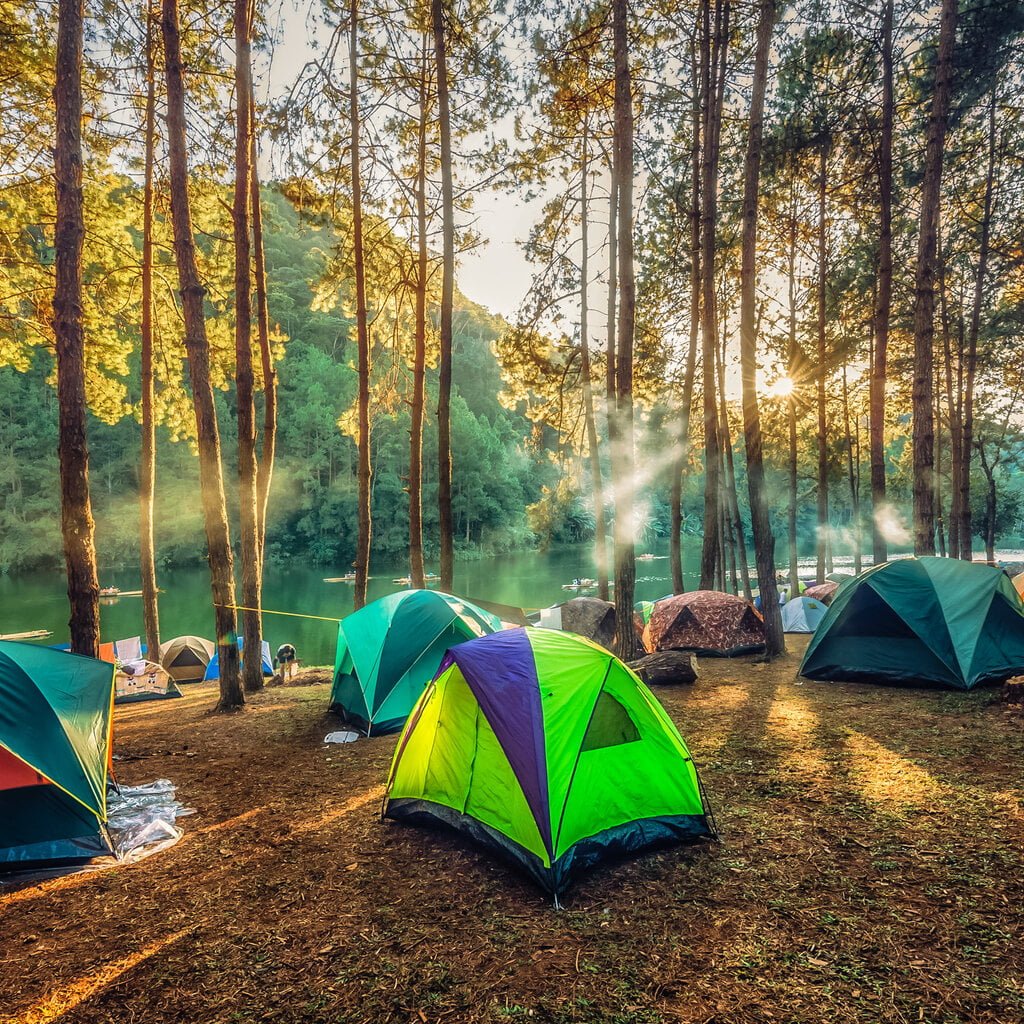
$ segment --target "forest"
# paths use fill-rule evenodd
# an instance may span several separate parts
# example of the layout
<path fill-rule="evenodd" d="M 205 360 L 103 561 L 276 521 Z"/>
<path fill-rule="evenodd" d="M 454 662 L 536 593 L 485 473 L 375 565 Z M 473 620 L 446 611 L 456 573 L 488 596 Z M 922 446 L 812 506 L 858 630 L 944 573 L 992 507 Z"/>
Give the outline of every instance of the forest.
<path fill-rule="evenodd" d="M 815 555 L 820 581 L 839 554 L 852 555 L 856 571 L 898 552 L 988 558 L 1021 536 L 1021 232 L 1021 5 L 1005 0 L 959 5 L 793 3 L 593 4 L 569 11 L 544 1 L 315 4 L 301 17 L 244 5 L 60 4 L 59 34 L 45 4 L 14 0 L 1 11 L 3 150 L 0 155 L 1 568 L 8 573 L 60 564 L 61 535 L 72 595 L 89 604 L 98 566 L 141 565 L 143 588 L 155 592 L 157 568 L 209 559 L 220 635 L 233 633 L 234 564 L 241 566 L 241 606 L 258 609 L 261 565 L 294 559 L 353 568 L 358 607 L 374 557 L 408 561 L 413 587 L 435 566 L 448 587 L 454 558 L 569 541 L 593 541 L 600 594 L 630 607 L 636 546 L 668 538 L 674 592 L 683 590 L 682 547 L 700 547 L 702 587 L 770 597 L 780 572 L 796 580 L 798 555 Z M 494 197 L 521 200 L 531 219 L 517 226 L 532 279 L 510 313 L 496 316 L 458 290 L 458 269 L 479 258 L 503 273 L 487 244 Z"/>

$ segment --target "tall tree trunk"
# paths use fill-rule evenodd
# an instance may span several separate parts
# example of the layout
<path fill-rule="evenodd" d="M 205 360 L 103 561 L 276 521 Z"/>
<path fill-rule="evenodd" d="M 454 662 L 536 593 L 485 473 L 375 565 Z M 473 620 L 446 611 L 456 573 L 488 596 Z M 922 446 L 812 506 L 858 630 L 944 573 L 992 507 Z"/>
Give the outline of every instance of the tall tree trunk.
<path fill-rule="evenodd" d="M 628 0 L 612 0 L 614 79 L 614 159 L 619 211 L 618 221 L 619 301 L 616 353 L 616 408 L 614 416 L 613 450 L 615 509 L 615 601 L 617 628 L 615 642 L 616 653 L 625 662 L 636 656 L 637 642 L 633 621 L 635 577 L 635 556 L 633 536 L 634 487 L 633 362 L 635 299 L 633 220 L 634 132 L 628 35 Z"/>
<path fill-rule="evenodd" d="M 723 476 L 725 483 L 727 537 L 727 549 L 731 554 L 730 567 L 733 583 L 733 592 L 738 594 L 737 571 L 742 582 L 745 599 L 752 600 L 751 584 L 744 526 L 739 506 L 732 437 L 725 391 L 725 352 L 728 346 L 728 340 L 723 330 L 723 339 L 718 358 L 718 380 L 720 415 L 720 435 L 723 458 Z"/>
<path fill-rule="evenodd" d="M 352 189 L 354 265 L 356 302 L 358 381 L 358 526 L 355 564 L 354 607 L 358 609 L 366 604 L 372 529 L 371 487 L 370 358 L 365 283 L 363 220 L 361 181 L 360 119 L 358 89 L 358 0 L 350 0 L 349 64 L 350 76 L 350 162 Z"/>
<path fill-rule="evenodd" d="M 450 110 L 443 0 L 431 0 L 432 25 L 434 38 L 440 142 L 442 197 L 442 255 L 443 273 L 440 312 L 440 351 L 438 397 L 438 453 L 439 465 L 438 490 L 440 545 L 440 588 L 448 593 L 452 590 L 454 566 L 451 478 L 450 408 L 452 381 L 452 326 L 455 260 L 454 247 L 454 210 Z"/>
<path fill-rule="evenodd" d="M 55 159 L 56 200 L 54 322 L 59 414 L 59 450 L 63 542 L 70 609 L 70 639 L 73 652 L 97 657 L 99 648 L 99 589 L 88 473 L 89 463 L 87 437 L 82 290 L 82 257 L 84 233 L 81 126 L 82 110 L 83 9 L 81 0 L 59 0 L 56 60 L 55 111 L 56 120 Z"/>
<path fill-rule="evenodd" d="M 156 109 L 154 11 L 146 0 L 146 87 L 142 257 L 141 270 L 142 313 L 141 318 L 141 435 L 140 476 L 140 559 L 143 623 L 148 656 L 151 661 L 160 662 L 159 625 L 154 536 L 155 454 L 154 380 L 153 357 L 153 253 L 154 175 L 156 132 Z"/>
<path fill-rule="evenodd" d="M 935 553 L 933 382 L 934 296 L 935 271 L 944 146 L 951 96 L 956 23 L 958 8 L 957 0 L 942 0 L 941 18 L 935 83 L 927 134 L 915 287 L 914 320 L 914 366 L 912 395 L 913 509 L 915 554 L 928 555 Z"/>
<path fill-rule="evenodd" d="M 776 14 L 775 0 L 761 0 L 760 4 L 745 166 L 741 237 L 741 261 L 740 332 L 742 399 L 750 510 L 759 590 L 766 631 L 766 648 L 769 658 L 783 652 L 785 644 L 777 591 L 774 555 L 774 536 L 771 529 L 764 479 L 763 446 L 756 384 L 757 338 L 755 315 L 758 198 L 763 137 L 763 115 L 772 32 Z"/>
<path fill-rule="evenodd" d="M 844 361 L 842 374 L 844 433 L 844 437 L 847 456 L 847 470 L 851 504 L 852 534 L 854 549 L 854 562 L 855 576 L 861 573 L 861 515 L 857 465 L 859 458 L 851 424 L 847 367 Z"/>
<path fill-rule="evenodd" d="M 950 438 L 950 511 L 948 523 L 948 555 L 952 558 L 960 559 L 959 543 L 960 521 L 959 503 L 960 499 L 960 474 L 963 458 L 961 445 L 962 437 L 962 421 L 961 416 L 963 351 L 958 347 L 956 381 L 954 385 L 951 330 L 941 226 L 937 240 L 938 276 L 938 286 L 944 370 L 944 382 Z"/>
<path fill-rule="evenodd" d="M 994 81 L 990 98 L 988 125 L 988 149 L 978 265 L 976 274 L 968 338 L 963 409 L 962 437 L 961 441 L 962 463 L 960 474 L 959 522 L 959 545 L 961 558 L 971 560 L 973 556 L 973 536 L 971 524 L 970 476 L 973 441 L 974 395 L 981 313 L 989 256 L 996 154 L 996 116 L 998 83 Z"/>
<path fill-rule="evenodd" d="M 788 463 L 789 502 L 788 513 L 789 568 L 790 594 L 795 595 L 799 592 L 799 564 L 797 518 L 798 492 L 797 401 L 802 368 L 798 365 L 796 285 L 797 217 L 796 214 L 795 179 L 791 186 L 791 198 L 788 257 L 788 298 L 789 302 L 787 363 L 791 386 L 787 401 L 788 438 L 789 442 Z"/>
<path fill-rule="evenodd" d="M 417 141 L 416 215 L 417 258 L 413 384 L 410 413 L 409 524 L 410 581 L 413 588 L 422 589 L 425 585 L 422 519 L 422 446 L 425 400 L 426 358 L 426 302 L 428 270 L 426 146 L 428 115 L 428 42 L 425 34 L 422 41 L 422 62 L 419 89 L 419 115 Z"/>
<path fill-rule="evenodd" d="M 239 677 L 239 654 L 237 644 L 233 564 L 222 473 L 220 440 L 210 376 L 209 349 L 203 305 L 205 291 L 198 274 L 189 195 L 185 110 L 184 66 L 181 51 L 177 0 L 162 0 L 162 26 L 166 64 L 167 120 L 171 212 L 191 387 L 196 418 L 200 468 L 200 488 L 210 568 L 220 672 L 220 709 L 228 710 L 245 704 Z"/>
<path fill-rule="evenodd" d="M 584 408 L 595 517 L 595 559 L 599 596 L 603 600 L 609 600 L 608 568 L 603 486 L 591 374 L 588 319 L 589 314 L 588 291 L 589 257 L 588 250 L 588 199 L 587 182 L 589 171 L 587 123 L 584 117 L 581 160 L 581 284 L 580 296 L 581 314 L 580 328 L 581 368 Z"/>
<path fill-rule="evenodd" d="M 936 396 L 934 410 L 936 437 L 934 482 L 934 498 L 936 513 L 936 537 L 938 553 L 941 557 L 946 557 L 945 525 L 943 505 L 942 482 L 942 441 L 941 400 Z"/>
<path fill-rule="evenodd" d="M 819 157 L 818 199 L 819 203 L 818 234 L 817 340 L 817 357 L 816 380 L 818 424 L 817 437 L 818 471 L 817 478 L 817 538 L 816 583 L 823 583 L 827 572 L 829 517 L 828 475 L 829 471 L 827 410 L 826 403 L 826 379 L 828 371 L 828 358 L 826 330 L 827 234 L 827 176 L 830 144 L 826 141 L 821 146 Z"/>
<path fill-rule="evenodd" d="M 618 217 L 619 201 L 618 186 L 615 173 L 613 156 L 609 171 L 610 176 L 608 222 L 608 285 L 606 343 L 606 414 L 610 434 L 616 401 L 616 334 L 618 275 Z"/>
<path fill-rule="evenodd" d="M 276 455 L 277 413 L 277 381 L 270 338 L 265 251 L 263 237 L 261 193 L 257 157 L 255 122 L 256 105 L 251 93 L 249 107 L 253 117 L 250 188 L 253 261 L 257 314 L 257 326 L 264 396 L 264 409 L 261 453 L 257 468 L 257 506 L 259 583 L 262 588 L 265 560 L 266 526 L 270 491 Z"/>
<path fill-rule="evenodd" d="M 715 383 L 715 362 L 718 345 L 717 320 L 717 299 L 715 285 L 715 251 L 717 216 L 717 186 L 720 145 L 720 129 L 727 55 L 730 0 L 716 0 L 714 41 L 710 42 L 710 0 L 702 0 L 702 60 L 707 68 L 708 96 L 705 113 L 704 152 L 702 175 L 701 259 L 702 287 L 701 311 L 705 452 L 704 539 L 701 562 L 701 590 L 713 587 L 720 547 L 719 523 L 722 498 L 719 468 L 721 457 Z"/>
<path fill-rule="evenodd" d="M 671 498 L 670 556 L 672 591 L 676 595 L 685 592 L 683 569 L 682 528 L 682 505 L 684 476 L 690 463 L 690 427 L 699 333 L 701 272 L 700 259 L 701 108 L 703 91 L 707 86 L 701 78 L 695 27 L 695 36 L 691 43 L 692 89 L 692 130 L 690 154 L 691 167 L 689 218 L 690 236 L 689 246 L 690 260 L 690 312 L 689 333 L 681 402 L 679 467 L 674 474 Z"/>
<path fill-rule="evenodd" d="M 874 313 L 874 343 L 869 402 L 870 435 L 869 450 L 873 519 L 872 544 L 874 565 L 884 563 L 888 559 L 887 539 L 881 525 L 885 517 L 886 489 L 885 429 L 885 401 L 889 328 L 892 296 L 892 155 L 894 104 L 893 79 L 893 0 L 884 0 L 882 15 L 882 76 L 881 131 L 878 172 L 880 222 L 876 301 Z"/>
<path fill-rule="evenodd" d="M 257 505 L 255 412 L 252 346 L 250 204 L 253 117 L 250 107 L 252 97 L 250 0 L 234 0 L 236 131 L 233 219 L 235 258 L 234 268 L 236 389 L 241 558 L 242 562 L 243 680 L 245 690 L 250 693 L 263 689 L 261 645 L 261 599 Z"/>

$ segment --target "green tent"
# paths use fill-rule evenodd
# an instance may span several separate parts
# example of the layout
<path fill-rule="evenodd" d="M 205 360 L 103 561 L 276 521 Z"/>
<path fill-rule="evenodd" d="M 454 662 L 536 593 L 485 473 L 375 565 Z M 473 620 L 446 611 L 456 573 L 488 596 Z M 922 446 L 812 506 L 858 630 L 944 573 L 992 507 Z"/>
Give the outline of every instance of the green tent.
<path fill-rule="evenodd" d="M 571 633 L 518 627 L 455 646 L 414 710 L 397 745 L 388 783 L 386 815 L 394 819 L 450 826 L 512 861 L 557 898 L 575 874 L 610 856 L 629 854 L 676 840 L 713 835 L 694 763 L 681 736 L 655 697 L 633 672 L 604 648 Z"/>
<path fill-rule="evenodd" d="M 903 559 L 877 566 L 841 586 L 806 652 L 800 672 L 809 678 L 827 680 L 846 679 L 888 683 L 932 684 L 967 689 L 1024 672 L 1024 606 L 1007 576 L 998 570 L 983 564 L 936 557 Z"/>
<path fill-rule="evenodd" d="M 0 641 L 0 871 L 84 861 L 111 851 L 102 825 L 106 818 L 106 793 L 111 741 L 115 666 L 98 660 L 26 643 Z"/>
<path fill-rule="evenodd" d="M 449 646 L 502 629 L 500 618 L 460 598 L 431 590 L 407 590 L 383 597 L 346 617 L 340 624 L 330 706 L 368 734 L 400 730 L 428 681 L 434 676 Z"/>

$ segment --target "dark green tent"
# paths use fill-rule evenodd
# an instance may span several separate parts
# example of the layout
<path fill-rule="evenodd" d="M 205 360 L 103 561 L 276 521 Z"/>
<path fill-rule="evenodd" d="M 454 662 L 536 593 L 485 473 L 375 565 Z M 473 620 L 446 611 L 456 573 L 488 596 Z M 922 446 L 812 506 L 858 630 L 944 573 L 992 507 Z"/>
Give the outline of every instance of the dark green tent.
<path fill-rule="evenodd" d="M 938 685 L 964 689 L 1024 673 L 1024 605 L 1005 573 L 984 564 L 935 557 L 902 559 L 877 566 L 841 586 L 806 652 L 800 673 L 813 679 Z"/>
<path fill-rule="evenodd" d="M 106 793 L 111 744 L 114 666 L 98 660 L 25 643 L 0 641 L 0 871 L 77 862 L 112 852 L 103 828 L 106 817 Z"/>
<path fill-rule="evenodd" d="M 368 735 L 400 730 L 427 683 L 433 678 L 448 648 L 469 639 L 501 630 L 502 624 L 498 617 L 463 599 L 437 591 L 414 589 L 388 595 L 347 616 L 340 624 L 330 706 Z"/>

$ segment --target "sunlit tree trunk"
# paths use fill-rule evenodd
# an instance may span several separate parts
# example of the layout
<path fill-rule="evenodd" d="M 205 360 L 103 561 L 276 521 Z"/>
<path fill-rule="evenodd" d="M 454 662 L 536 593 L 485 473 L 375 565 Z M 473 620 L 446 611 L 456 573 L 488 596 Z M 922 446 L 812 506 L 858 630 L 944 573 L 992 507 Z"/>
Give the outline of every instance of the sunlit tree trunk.
<path fill-rule="evenodd" d="M 203 303 L 205 291 L 198 274 L 189 194 L 185 110 L 184 66 L 181 51 L 177 0 L 162 0 L 162 26 L 166 64 L 167 120 L 171 212 L 189 371 L 196 420 L 200 467 L 200 487 L 210 568 L 220 672 L 220 709 L 227 710 L 245 704 L 239 676 L 239 654 L 237 646 L 233 560 L 226 509 L 221 460 L 221 448 L 210 375 L 209 350 Z"/>
<path fill-rule="evenodd" d="M 787 399 L 787 413 L 789 450 L 788 454 L 789 512 L 788 520 L 789 540 L 789 573 L 790 593 L 794 595 L 799 592 L 799 567 L 797 522 L 798 488 L 797 407 L 798 391 L 801 375 L 798 364 L 797 333 L 796 275 L 797 218 L 794 182 L 791 191 L 788 261 L 788 300 L 789 304 L 787 360 L 791 389 Z"/>
<path fill-rule="evenodd" d="M 721 113 L 724 96 L 724 80 L 728 46 L 730 7 L 729 0 L 716 0 L 714 41 L 710 37 L 710 0 L 702 0 L 702 63 L 707 69 L 708 95 L 706 103 L 702 177 L 701 258 L 702 287 L 701 310 L 705 455 L 704 536 L 701 563 L 701 589 L 710 589 L 714 584 L 720 548 L 719 525 L 722 496 L 722 483 L 720 475 L 721 447 L 719 435 L 715 380 L 715 362 L 718 345 L 717 316 L 717 300 L 715 286 L 715 251 L 717 216 L 717 195 Z"/>
<path fill-rule="evenodd" d="M 355 564 L 354 607 L 359 610 L 366 603 L 372 530 L 371 493 L 370 357 L 365 284 L 365 265 L 361 177 L 360 122 L 358 68 L 358 0 L 350 0 L 349 16 L 350 124 L 350 157 L 353 221 L 354 268 L 356 299 L 358 383 L 358 522 Z"/>
<path fill-rule="evenodd" d="M 818 201 L 819 205 L 818 230 L 817 340 L 816 382 L 818 423 L 817 438 L 818 469 L 817 480 L 817 540 L 816 583 L 823 583 L 827 572 L 829 516 L 828 474 L 829 470 L 827 409 L 826 402 L 826 381 L 828 374 L 828 357 L 826 331 L 827 245 L 827 183 L 829 144 L 825 141 L 820 147 L 819 160 Z"/>
<path fill-rule="evenodd" d="M 959 505 L 960 497 L 960 472 L 963 459 L 962 450 L 962 369 L 964 356 L 962 348 L 958 347 L 956 377 L 954 378 L 952 347 L 952 332 L 949 309 L 941 227 L 937 241 L 938 275 L 938 290 L 942 336 L 943 378 L 950 438 L 950 510 L 948 522 L 948 557 L 960 558 L 959 543 L 960 519 Z M 941 412 L 941 406 L 937 402 L 937 417 Z"/>
<path fill-rule="evenodd" d="M 431 0 L 432 25 L 434 38 L 440 142 L 442 217 L 442 290 L 440 310 L 440 349 L 438 395 L 438 492 L 440 547 L 440 588 L 450 593 L 453 585 L 454 558 L 451 484 L 452 468 L 450 433 L 450 409 L 452 378 L 452 324 L 455 270 L 453 177 L 445 21 L 443 0 Z"/>
<path fill-rule="evenodd" d="M 257 692 L 263 688 L 261 646 L 261 614 L 256 469 L 256 441 L 252 342 L 250 204 L 252 146 L 250 0 L 235 0 L 234 12 L 236 132 L 233 218 L 235 258 L 234 284 L 235 300 L 235 358 L 241 558 L 242 565 L 243 681 L 246 692 Z"/>
<path fill-rule="evenodd" d="M 422 62 L 419 89 L 419 115 L 417 133 L 416 224 L 417 257 L 413 383 L 410 410 L 409 522 L 410 581 L 413 588 L 422 589 L 425 585 L 422 519 L 422 446 L 425 400 L 426 358 L 426 304 L 428 269 L 426 148 L 428 117 L 428 43 L 425 34 L 422 43 Z"/>
<path fill-rule="evenodd" d="M 934 293 L 939 212 L 944 149 L 951 94 L 956 23 L 958 7 L 957 0 L 943 0 L 942 5 L 935 82 L 927 133 L 915 283 L 914 322 L 914 364 L 912 398 L 913 430 L 912 442 L 913 474 L 914 548 L 917 555 L 929 555 L 935 552 L 933 381 Z"/>
<path fill-rule="evenodd" d="M 671 498 L 670 557 L 673 594 L 679 594 L 685 591 L 683 568 L 682 525 L 682 506 L 684 477 L 690 463 L 690 429 L 699 335 L 701 272 L 700 257 L 701 110 L 703 90 L 707 85 L 701 80 L 697 41 L 695 37 L 691 44 L 692 79 L 694 83 L 692 94 L 692 131 L 690 152 L 691 178 L 689 220 L 690 234 L 690 316 L 687 352 L 681 401 L 679 467 L 674 474 Z"/>
<path fill-rule="evenodd" d="M 154 538 L 155 448 L 154 381 L 153 354 L 154 343 L 153 306 L 153 252 L 154 176 L 156 128 L 155 42 L 153 37 L 154 13 L 146 0 L 146 97 L 144 130 L 145 134 L 142 253 L 141 262 L 141 373 L 140 536 L 140 559 L 143 623 L 148 658 L 157 663 L 160 659 L 159 621 Z"/>
<path fill-rule="evenodd" d="M 847 471 L 851 505 L 852 530 L 854 549 L 854 564 L 855 574 L 859 575 L 861 571 L 861 521 L 860 498 L 857 463 L 859 458 L 858 447 L 851 424 L 847 366 L 844 361 L 842 373 L 844 433 L 847 456 Z"/>
<path fill-rule="evenodd" d="M 882 15 L 881 69 L 882 73 L 881 131 L 878 164 L 879 208 L 880 219 L 876 301 L 874 313 L 874 332 L 869 402 L 870 435 L 869 452 L 873 517 L 872 544 L 874 565 L 884 563 L 888 558 L 887 539 L 882 529 L 886 499 L 885 432 L 885 401 L 889 329 L 892 292 L 892 153 L 894 108 L 893 77 L 893 0 L 884 0 Z"/>
<path fill-rule="evenodd" d="M 580 328 L 581 368 L 585 424 L 589 454 L 595 521 L 595 559 L 599 596 L 603 600 L 609 600 L 608 569 L 603 484 L 592 386 L 588 320 L 589 314 L 588 292 L 589 258 L 588 250 L 589 240 L 588 195 L 587 184 L 589 171 L 587 123 L 584 117 L 582 142 L 580 203 L 581 207 L 581 281 L 580 298 L 581 312 Z"/>
<path fill-rule="evenodd" d="M 961 442 L 962 464 L 960 471 L 959 526 L 959 547 L 961 559 L 971 560 L 973 556 L 973 536 L 971 524 L 970 476 L 973 441 L 974 397 L 981 309 L 987 277 L 989 254 L 995 172 L 997 85 L 994 82 L 990 98 L 988 124 L 988 148 L 979 251 L 968 338 L 963 406 L 964 410 Z"/>
<path fill-rule="evenodd" d="M 263 237 L 261 193 L 257 159 L 255 123 L 255 102 L 251 91 L 250 96 L 250 110 L 253 116 L 250 188 L 250 201 L 252 224 L 253 269 L 256 299 L 258 342 L 260 355 L 264 397 L 262 447 L 257 468 L 258 583 L 262 589 L 265 562 L 266 528 L 270 492 L 276 456 L 277 414 L 277 381 L 270 338 L 265 251 Z"/>
<path fill-rule="evenodd" d="M 58 0 L 55 101 L 56 135 L 54 148 L 56 195 L 54 323 L 59 414 L 59 454 L 61 489 L 62 532 L 70 610 L 70 639 L 73 652 L 97 657 L 99 647 L 99 589 L 89 483 L 89 458 L 86 431 L 86 406 L 82 290 L 82 252 L 85 233 L 82 182 L 82 103 L 83 13 L 81 0 Z"/>
<path fill-rule="evenodd" d="M 755 318 L 758 198 L 763 137 L 763 114 L 772 34 L 776 11 L 775 0 L 761 0 L 759 15 L 744 175 L 741 238 L 740 350 L 741 356 L 742 399 L 750 510 L 759 590 L 766 631 L 766 647 L 769 657 L 784 652 L 785 645 L 777 592 L 774 556 L 774 542 L 765 492 L 762 437 L 756 382 L 757 350 L 757 331 Z"/>
<path fill-rule="evenodd" d="M 739 506 L 732 437 L 725 391 L 725 351 L 729 343 L 724 336 L 718 360 L 718 378 L 720 417 L 720 434 L 723 457 L 723 478 L 725 483 L 726 515 L 728 548 L 732 553 L 730 564 L 734 593 L 738 592 L 737 571 L 742 582 L 744 594 L 747 600 L 752 600 L 752 594 L 744 526 Z"/>
<path fill-rule="evenodd" d="M 615 645 L 617 655 L 628 662 L 636 656 L 637 643 L 633 620 L 635 577 L 635 557 L 633 536 L 634 466 L 633 403 L 633 359 L 635 299 L 633 220 L 634 130 L 628 38 L 628 0 L 612 0 L 613 53 L 615 77 L 614 112 L 615 176 L 617 183 L 619 213 L 618 220 L 619 300 L 616 353 L 616 409 L 612 419 L 614 425 L 613 446 L 615 509 L 615 602 L 617 627 Z"/>

